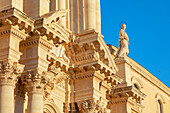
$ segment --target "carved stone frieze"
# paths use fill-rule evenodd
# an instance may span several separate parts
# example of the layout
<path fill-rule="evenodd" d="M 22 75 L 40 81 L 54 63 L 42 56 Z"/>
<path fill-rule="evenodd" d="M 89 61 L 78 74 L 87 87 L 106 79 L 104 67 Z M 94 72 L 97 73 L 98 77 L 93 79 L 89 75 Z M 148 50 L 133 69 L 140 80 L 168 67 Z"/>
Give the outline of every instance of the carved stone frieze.
<path fill-rule="evenodd" d="M 107 113 L 106 108 L 104 108 L 104 107 L 101 103 L 101 101 L 97 100 L 92 100 L 94 99 L 90 100 L 85 100 L 77 103 L 78 108 L 77 111 L 79 111 L 81 113 Z"/>

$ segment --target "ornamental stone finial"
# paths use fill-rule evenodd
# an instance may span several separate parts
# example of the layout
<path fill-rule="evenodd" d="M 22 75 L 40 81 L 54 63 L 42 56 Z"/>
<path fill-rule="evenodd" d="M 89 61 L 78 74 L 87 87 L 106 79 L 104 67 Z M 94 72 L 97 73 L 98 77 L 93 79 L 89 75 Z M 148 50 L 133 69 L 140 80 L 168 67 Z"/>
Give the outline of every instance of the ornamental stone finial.
<path fill-rule="evenodd" d="M 126 24 L 122 24 L 121 29 L 119 31 L 119 45 L 117 53 L 115 58 L 119 58 L 126 57 L 128 55 L 129 51 L 128 47 L 129 43 L 128 41 L 129 41 L 128 35 L 127 35 L 125 31 L 126 27 Z"/>

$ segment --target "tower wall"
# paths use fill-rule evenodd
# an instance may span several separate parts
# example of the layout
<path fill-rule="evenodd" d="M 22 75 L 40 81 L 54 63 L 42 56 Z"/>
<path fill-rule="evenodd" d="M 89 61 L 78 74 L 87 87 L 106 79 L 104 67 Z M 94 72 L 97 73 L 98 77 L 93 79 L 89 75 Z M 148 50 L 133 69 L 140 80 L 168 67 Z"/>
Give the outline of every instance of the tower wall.
<path fill-rule="evenodd" d="M 14 7 L 20 10 L 21 11 L 23 11 L 23 0 L 0 0 L 0 11 L 5 10 L 3 9 L 8 9 Z"/>

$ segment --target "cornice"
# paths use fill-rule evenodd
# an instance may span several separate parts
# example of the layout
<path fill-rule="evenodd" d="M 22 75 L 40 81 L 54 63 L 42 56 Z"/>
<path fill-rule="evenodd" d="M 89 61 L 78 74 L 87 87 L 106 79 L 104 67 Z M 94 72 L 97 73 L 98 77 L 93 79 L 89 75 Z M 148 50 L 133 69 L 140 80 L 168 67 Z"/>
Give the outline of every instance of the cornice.
<path fill-rule="evenodd" d="M 39 45 L 39 44 L 45 47 L 45 48 L 52 49 L 53 44 L 52 44 L 48 41 L 39 36 L 33 38 L 29 38 L 26 40 L 21 42 L 20 47 L 21 48 L 34 45 Z"/>
<path fill-rule="evenodd" d="M 15 8 L 9 8 L 11 9 L 4 10 L 0 12 L 0 19 L 8 18 L 9 17 L 13 16 L 19 18 L 20 20 L 25 22 L 29 25 L 34 25 L 34 20 L 28 16 L 26 14 Z"/>
<path fill-rule="evenodd" d="M 152 77 L 154 75 L 151 75 L 142 70 L 142 69 L 133 63 L 134 62 L 129 61 L 129 63 L 132 69 L 133 69 L 140 74 L 146 79 L 156 86 L 157 87 L 163 91 L 167 94 L 170 95 L 170 91 L 169 88 L 166 87 L 161 84 L 160 81 L 156 80 Z"/>
<path fill-rule="evenodd" d="M 117 64 L 122 63 L 126 63 L 134 70 L 147 80 L 151 83 L 153 84 L 168 95 L 170 95 L 170 91 L 168 87 L 159 80 L 153 75 L 149 72 L 143 67 L 139 64 L 129 57 L 126 57 L 125 59 L 121 61 L 122 60 L 117 60 L 119 61 L 115 63 Z M 115 51 L 116 54 L 117 48 L 111 45 L 108 46 L 112 47 Z"/>
<path fill-rule="evenodd" d="M 129 97 L 133 97 L 132 98 L 137 100 L 137 101 L 139 100 L 143 100 L 146 96 L 144 93 L 138 90 L 131 86 L 126 86 L 128 87 L 123 87 L 112 89 L 111 90 L 109 93 L 110 97 L 113 98 Z"/>
<path fill-rule="evenodd" d="M 25 40 L 27 36 L 27 34 L 26 34 L 14 27 L 11 27 L 11 34 L 13 35 L 20 40 Z"/>

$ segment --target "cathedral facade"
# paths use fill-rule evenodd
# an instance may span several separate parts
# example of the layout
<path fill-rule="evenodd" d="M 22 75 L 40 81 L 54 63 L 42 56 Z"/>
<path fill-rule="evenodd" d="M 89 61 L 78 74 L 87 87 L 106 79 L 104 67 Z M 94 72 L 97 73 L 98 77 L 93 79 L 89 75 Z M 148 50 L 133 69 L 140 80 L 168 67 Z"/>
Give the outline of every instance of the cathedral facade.
<path fill-rule="evenodd" d="M 128 36 L 119 36 L 120 47 L 118 49 L 111 45 L 106 45 L 106 44 L 101 33 L 101 23 L 100 0 L 0 0 L 0 113 L 169 113 L 170 101 L 170 89 L 160 81 L 153 75 L 136 62 L 127 56 L 128 52 Z M 119 34 L 124 33 L 125 27 L 122 27 Z M 123 43 L 126 47 L 121 47 Z"/>

